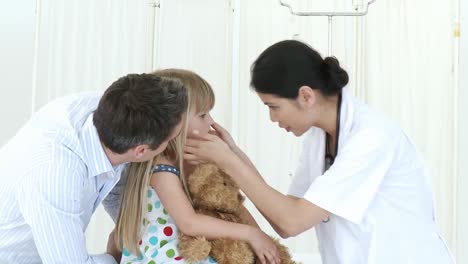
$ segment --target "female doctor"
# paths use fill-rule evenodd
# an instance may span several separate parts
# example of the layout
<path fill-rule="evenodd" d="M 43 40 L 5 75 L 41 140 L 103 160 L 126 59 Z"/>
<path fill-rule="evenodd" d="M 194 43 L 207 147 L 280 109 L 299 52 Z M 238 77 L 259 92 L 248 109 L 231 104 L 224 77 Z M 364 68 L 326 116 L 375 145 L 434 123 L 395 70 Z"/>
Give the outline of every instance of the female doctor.
<path fill-rule="evenodd" d="M 337 59 L 330 57 L 323 59 L 318 52 L 307 45 L 298 41 L 288 40 L 273 44 L 259 56 L 251 68 L 251 85 L 259 97 L 269 109 L 271 121 L 278 123 L 279 127 L 298 136 L 304 136 L 303 151 L 298 168 L 287 195 L 283 195 L 269 186 L 235 144 L 227 131 L 215 123 L 213 127 L 217 135 L 209 135 L 201 139 L 191 139 L 187 141 L 185 158 L 194 161 L 213 161 L 231 176 L 278 233 L 284 238 L 298 235 L 315 226 L 323 264 L 385 264 L 428 263 L 441 264 L 454 263 L 450 252 L 438 231 L 435 219 L 433 195 L 428 171 L 422 157 L 413 144 L 399 127 L 352 96 L 344 87 L 348 82 L 348 74 L 341 68 Z"/>

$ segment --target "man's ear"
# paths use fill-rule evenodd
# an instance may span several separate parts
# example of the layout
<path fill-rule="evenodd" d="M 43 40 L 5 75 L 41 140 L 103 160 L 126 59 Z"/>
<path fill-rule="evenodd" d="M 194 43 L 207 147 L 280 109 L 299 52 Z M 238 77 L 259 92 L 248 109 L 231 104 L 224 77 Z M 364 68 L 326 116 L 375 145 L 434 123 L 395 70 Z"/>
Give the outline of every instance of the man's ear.
<path fill-rule="evenodd" d="M 145 155 L 149 148 L 149 146 L 147 145 L 138 145 L 133 148 L 132 149 L 133 155 L 136 160 L 140 159 Z"/>
<path fill-rule="evenodd" d="M 315 104 L 317 98 L 316 97 L 316 93 L 313 89 L 308 86 L 302 86 L 299 88 L 297 100 L 299 104 L 300 105 L 305 108 L 309 108 L 313 105 Z"/>

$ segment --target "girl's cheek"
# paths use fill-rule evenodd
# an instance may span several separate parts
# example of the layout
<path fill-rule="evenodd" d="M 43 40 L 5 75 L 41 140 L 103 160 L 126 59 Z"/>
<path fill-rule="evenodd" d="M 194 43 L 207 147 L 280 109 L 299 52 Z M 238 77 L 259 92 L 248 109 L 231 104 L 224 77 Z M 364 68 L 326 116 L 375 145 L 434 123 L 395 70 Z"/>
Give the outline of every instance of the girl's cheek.
<path fill-rule="evenodd" d="M 189 137 L 196 138 L 204 135 L 205 133 L 206 132 L 202 131 L 198 128 L 191 127 L 193 128 L 189 128 L 189 130 L 187 132 L 187 137 Z M 196 133 L 192 132 L 195 130 L 198 132 Z"/>

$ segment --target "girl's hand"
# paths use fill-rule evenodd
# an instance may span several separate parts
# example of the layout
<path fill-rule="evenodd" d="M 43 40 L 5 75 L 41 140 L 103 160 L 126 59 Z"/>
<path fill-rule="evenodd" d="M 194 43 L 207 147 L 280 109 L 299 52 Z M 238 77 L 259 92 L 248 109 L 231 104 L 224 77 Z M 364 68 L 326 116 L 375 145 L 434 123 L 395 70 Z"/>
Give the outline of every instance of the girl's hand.
<path fill-rule="evenodd" d="M 232 151 L 233 150 L 237 148 L 237 146 L 235 142 L 229 132 L 223 127 L 219 124 L 215 122 L 212 126 L 213 129 L 208 132 L 211 134 L 217 136 L 223 140 L 229 147 Z"/>
<path fill-rule="evenodd" d="M 211 134 L 204 135 L 206 136 L 195 138 L 191 138 L 187 139 L 184 152 L 184 159 L 191 163 L 209 162 L 213 162 L 221 167 L 222 163 L 230 158 L 235 155 L 230 149 L 228 145 L 219 137 Z M 195 130 L 193 133 L 197 134 Z"/>
<path fill-rule="evenodd" d="M 266 264 L 280 264 L 280 258 L 279 254 L 278 249 L 272 239 L 258 228 L 254 228 L 254 232 L 249 241 L 251 246 L 258 258 L 257 263 Z"/>

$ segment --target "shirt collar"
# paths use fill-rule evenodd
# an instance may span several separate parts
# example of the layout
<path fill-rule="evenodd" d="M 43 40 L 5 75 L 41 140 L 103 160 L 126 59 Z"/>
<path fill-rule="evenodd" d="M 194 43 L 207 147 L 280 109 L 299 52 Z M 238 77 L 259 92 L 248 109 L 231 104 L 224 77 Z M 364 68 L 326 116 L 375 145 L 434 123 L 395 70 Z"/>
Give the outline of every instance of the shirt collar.
<path fill-rule="evenodd" d="M 355 109 L 358 102 L 350 93 L 347 89 L 349 89 L 345 87 L 342 92 L 342 101 L 340 117 L 340 126 L 339 147 L 341 147 L 342 140 L 347 137 L 350 132 L 355 120 L 354 119 Z"/>
<path fill-rule="evenodd" d="M 100 141 L 96 128 L 93 123 L 93 114 L 91 114 L 84 123 L 80 133 L 80 140 L 83 151 L 83 157 L 87 166 L 88 170 L 88 176 L 92 177 L 100 175 L 104 173 L 112 172 L 113 176 L 117 172 L 120 165 L 113 167 L 106 154 Z"/>

